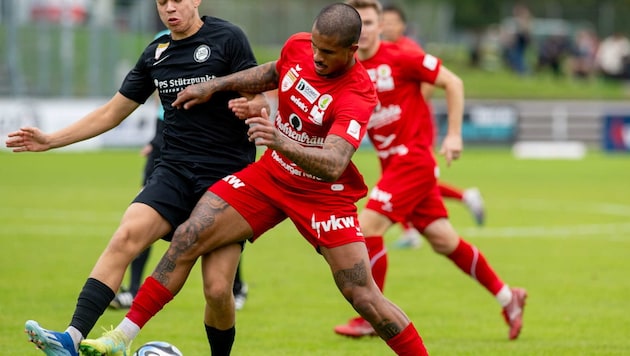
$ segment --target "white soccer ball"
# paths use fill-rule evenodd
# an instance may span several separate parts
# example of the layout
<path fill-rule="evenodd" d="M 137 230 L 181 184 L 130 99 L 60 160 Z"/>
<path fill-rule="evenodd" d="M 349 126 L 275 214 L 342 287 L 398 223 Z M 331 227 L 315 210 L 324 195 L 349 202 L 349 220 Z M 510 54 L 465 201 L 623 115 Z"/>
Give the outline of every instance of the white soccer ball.
<path fill-rule="evenodd" d="M 146 343 L 138 348 L 132 356 L 183 356 L 182 352 L 173 345 L 167 342 L 161 341 L 152 341 Z"/>

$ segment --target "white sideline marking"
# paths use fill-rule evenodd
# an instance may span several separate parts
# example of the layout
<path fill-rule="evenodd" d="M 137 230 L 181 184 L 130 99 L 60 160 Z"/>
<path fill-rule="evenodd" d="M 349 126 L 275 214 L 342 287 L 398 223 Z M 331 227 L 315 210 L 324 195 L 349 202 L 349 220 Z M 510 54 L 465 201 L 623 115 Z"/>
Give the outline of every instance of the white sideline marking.
<path fill-rule="evenodd" d="M 518 203 L 521 207 L 533 210 L 558 212 L 559 210 L 564 213 L 569 212 L 594 213 L 604 215 L 630 217 L 630 205 L 615 204 L 607 203 L 596 203 L 574 202 L 565 202 L 559 203 L 546 200 L 523 200 Z"/>
<path fill-rule="evenodd" d="M 103 223 L 112 221 L 119 222 L 124 212 L 122 209 L 116 212 L 112 210 L 106 211 L 95 211 L 60 209 L 48 209 L 26 208 L 14 208 L 0 207 L 0 218 L 11 218 L 18 217 L 24 219 L 32 219 L 35 221 L 41 221 L 52 220 L 56 221 L 65 220 L 71 221 L 74 223 Z"/>

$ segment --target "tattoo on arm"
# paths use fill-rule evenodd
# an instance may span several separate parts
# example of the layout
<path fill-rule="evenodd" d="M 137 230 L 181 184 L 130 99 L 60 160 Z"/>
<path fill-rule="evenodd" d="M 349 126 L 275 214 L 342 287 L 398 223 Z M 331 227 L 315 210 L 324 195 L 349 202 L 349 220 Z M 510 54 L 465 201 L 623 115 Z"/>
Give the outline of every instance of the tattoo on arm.
<path fill-rule="evenodd" d="M 260 93 L 277 88 L 278 86 L 279 75 L 276 70 L 275 61 L 273 61 L 251 68 L 244 70 L 222 77 L 218 77 L 213 80 L 218 90 L 229 91 L 233 91 L 253 93 Z"/>
<path fill-rule="evenodd" d="M 327 181 L 336 181 L 345 170 L 355 152 L 355 148 L 349 142 L 337 135 L 331 135 L 327 137 L 322 149 L 314 148 L 305 148 L 295 143 L 284 140 L 285 144 L 277 150 L 290 159 L 308 173 Z"/>

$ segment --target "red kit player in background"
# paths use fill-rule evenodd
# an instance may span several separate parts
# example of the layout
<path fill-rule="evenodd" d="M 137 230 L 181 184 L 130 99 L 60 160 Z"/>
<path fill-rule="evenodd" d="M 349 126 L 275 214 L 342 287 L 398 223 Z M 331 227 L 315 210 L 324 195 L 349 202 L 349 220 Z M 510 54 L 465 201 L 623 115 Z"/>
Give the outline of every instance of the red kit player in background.
<path fill-rule="evenodd" d="M 395 43 L 405 50 L 425 52 L 421 45 L 408 36 L 407 22 L 405 14 L 401 8 L 393 4 L 383 5 L 383 26 L 381 36 L 382 40 Z M 445 183 L 442 181 L 438 181 L 438 186 L 442 197 L 456 200 L 464 204 L 468 209 L 472 215 L 477 225 L 482 226 L 485 221 L 485 211 L 483 198 L 478 188 L 473 187 L 464 189 Z M 416 229 L 409 223 L 405 223 L 403 233 L 396 243 L 396 246 L 400 248 L 416 248 L 420 247 L 422 243 L 422 239 Z M 423 96 L 429 106 L 429 100 L 433 91 L 433 86 L 426 82 L 421 84 Z M 437 136 L 437 129 L 433 128 L 434 131 Z M 429 111 L 432 113 L 430 106 Z"/>
<path fill-rule="evenodd" d="M 521 329 L 526 290 L 519 288 L 511 288 L 501 280 L 478 249 L 460 237 L 450 223 L 437 183 L 437 164 L 433 152 L 433 125 L 428 108 L 420 90 L 420 83 L 427 82 L 445 90 L 448 110 L 448 130 L 439 153 L 444 155 L 448 164 L 459 157 L 462 150 L 461 127 L 464 102 L 463 82 L 459 78 L 443 66 L 438 58 L 418 51 L 405 51 L 394 44 L 381 41 L 382 15 L 381 4 L 376 0 L 351 0 L 346 2 L 356 8 L 361 17 L 363 25 L 357 53 L 361 62 L 368 71 L 376 89 L 380 102 L 368 125 L 368 135 L 376 150 L 381 164 L 382 175 L 370 194 L 366 206 L 359 215 L 359 222 L 365 235 L 372 267 L 372 273 L 378 286 L 383 290 L 387 268 L 387 256 L 383 235 L 395 223 L 411 222 L 430 243 L 434 251 L 447 257 L 461 270 L 473 278 L 492 294 L 503 309 L 503 315 L 509 327 L 508 339 L 517 339 Z M 339 334 L 356 337 L 374 334 L 370 326 L 362 317 L 351 319 L 348 324 L 338 326 L 334 329 Z"/>

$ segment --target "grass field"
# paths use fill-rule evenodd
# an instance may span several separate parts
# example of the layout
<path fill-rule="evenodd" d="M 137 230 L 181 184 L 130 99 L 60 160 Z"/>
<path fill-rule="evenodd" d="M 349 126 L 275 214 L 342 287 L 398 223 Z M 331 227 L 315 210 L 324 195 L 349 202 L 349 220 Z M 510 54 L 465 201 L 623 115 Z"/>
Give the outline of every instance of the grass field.
<path fill-rule="evenodd" d="M 390 250 L 390 272 L 385 294 L 403 308 L 415 323 L 432 355 L 630 355 L 630 257 L 630 156 L 590 152 L 582 161 L 516 161 L 507 149 L 470 148 L 454 167 L 441 169 L 444 181 L 462 186 L 477 185 L 484 194 L 488 212 L 487 226 L 477 229 L 464 207 L 449 202 L 452 220 L 461 234 L 480 248 L 504 280 L 513 285 L 527 287 L 529 294 L 523 333 L 517 342 L 507 342 L 507 329 L 499 315 L 500 308 L 490 295 L 444 259 L 425 247 L 418 250 Z M 135 150 L 92 153 L 61 153 L 15 154 L 0 151 L 0 279 L 0 344 L 3 355 L 39 355 L 22 332 L 25 320 L 33 318 L 49 328 L 66 329 L 79 291 L 127 205 L 139 189 L 142 159 Z M 336 290 L 326 264 L 295 231 L 291 224 L 283 223 L 254 244 L 247 246 L 243 260 L 243 274 L 250 287 L 250 297 L 244 309 L 237 314 L 237 340 L 232 353 L 236 355 L 385 355 L 391 353 L 380 339 L 345 339 L 334 334 L 331 329 L 354 314 Z M 181 293 L 142 332 L 134 346 L 156 339 L 172 342 L 188 356 L 209 354 L 202 325 L 203 300 L 199 270 L 195 269 Z M 357 152 L 355 161 L 371 185 L 377 177 L 378 168 L 371 150 Z M 125 313 L 118 311 L 106 311 L 91 336 L 99 336 L 102 327 L 115 326 Z M 167 245 L 158 241 L 150 262 L 151 270 Z M 394 228 L 386 238 L 392 244 L 399 231 Z"/>

